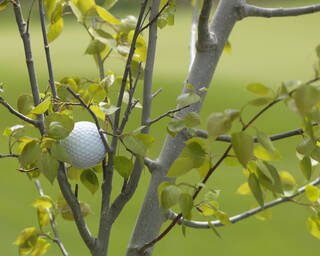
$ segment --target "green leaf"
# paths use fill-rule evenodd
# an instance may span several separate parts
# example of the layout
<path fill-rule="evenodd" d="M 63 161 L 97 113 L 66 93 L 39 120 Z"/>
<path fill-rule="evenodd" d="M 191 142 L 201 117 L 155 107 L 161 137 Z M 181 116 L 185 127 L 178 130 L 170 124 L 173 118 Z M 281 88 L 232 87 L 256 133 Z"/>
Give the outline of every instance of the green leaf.
<path fill-rule="evenodd" d="M 80 181 L 80 177 L 82 172 L 84 171 L 83 169 L 79 169 L 73 166 L 72 165 L 69 169 L 68 167 L 68 171 L 67 174 L 69 179 L 73 180 Z"/>
<path fill-rule="evenodd" d="M 302 85 L 297 89 L 293 95 L 293 96 L 296 106 L 301 114 L 305 116 L 313 111 L 320 99 L 320 95 L 319 90 L 314 87 L 307 85 Z"/>
<path fill-rule="evenodd" d="M 193 205 L 193 200 L 192 195 L 191 195 L 187 193 L 181 193 L 179 199 L 179 204 L 182 214 L 183 218 L 186 219 L 191 219 L 191 212 Z"/>
<path fill-rule="evenodd" d="M 46 131 L 49 137 L 60 140 L 66 138 L 73 129 L 74 127 L 74 121 L 67 115 L 59 113 L 54 113 L 46 117 L 45 122 Z"/>
<path fill-rule="evenodd" d="M 292 175 L 289 172 L 285 171 L 281 171 L 279 174 L 280 176 L 283 188 L 286 191 L 292 191 L 295 187 L 296 186 L 296 182 Z"/>
<path fill-rule="evenodd" d="M 270 93 L 270 89 L 264 85 L 260 83 L 253 83 L 249 84 L 246 88 L 248 91 L 258 96 L 266 96 Z"/>
<path fill-rule="evenodd" d="M 21 165 L 23 168 L 27 168 L 28 165 L 33 163 L 37 160 L 39 156 L 41 151 L 40 146 L 37 141 L 33 140 L 32 141 L 26 144 L 23 149 L 19 157 L 19 161 Z"/>
<path fill-rule="evenodd" d="M 311 159 L 308 157 L 304 156 L 302 160 L 300 162 L 300 168 L 304 176 L 307 180 L 310 180 L 312 172 L 312 168 Z"/>
<path fill-rule="evenodd" d="M 96 9 L 98 14 L 102 19 L 111 24 L 117 24 L 121 23 L 120 21 L 110 14 L 107 10 L 102 7 L 98 6 L 96 6 Z"/>
<path fill-rule="evenodd" d="M 56 142 L 52 144 L 51 149 L 51 153 L 52 157 L 59 161 L 66 162 L 70 163 L 70 159 L 68 154 L 60 144 L 59 142 Z"/>
<path fill-rule="evenodd" d="M 128 149 L 140 156 L 145 156 L 147 150 L 145 144 L 139 139 L 135 136 L 124 136 L 123 138 L 123 142 Z"/>
<path fill-rule="evenodd" d="M 251 173 L 249 176 L 248 180 L 248 184 L 251 191 L 258 203 L 261 207 L 264 207 L 264 202 L 263 195 L 258 179 L 254 173 Z"/>
<path fill-rule="evenodd" d="M 233 133 L 232 136 L 231 140 L 233 148 L 234 151 L 240 163 L 245 167 L 249 161 L 252 157 L 253 153 L 253 140 L 252 136 L 249 135 L 244 132 L 239 132 L 237 133 Z"/>
<path fill-rule="evenodd" d="M 184 158 L 192 160 L 192 167 L 195 168 L 201 167 L 206 157 L 206 153 L 201 144 L 195 141 L 190 141 L 192 142 L 187 142 L 187 144 L 186 146 L 183 150 L 180 156 L 180 158 Z"/>
<path fill-rule="evenodd" d="M 154 144 L 155 140 L 151 135 L 147 134 L 138 134 L 134 136 L 144 143 L 145 146 L 147 151 L 147 153 Z"/>
<path fill-rule="evenodd" d="M 320 194 L 320 190 L 316 187 L 308 184 L 307 183 L 305 192 L 308 199 L 312 202 L 317 202 L 319 198 Z"/>
<path fill-rule="evenodd" d="M 53 184 L 54 181 L 57 175 L 59 165 L 58 161 L 51 157 L 49 153 L 41 153 L 39 158 L 38 161 L 38 167 L 40 170 L 49 181 Z"/>
<path fill-rule="evenodd" d="M 268 104 L 273 101 L 273 98 L 267 97 L 263 97 L 261 98 L 257 98 L 249 101 L 248 104 L 250 104 L 250 105 L 258 107 Z"/>
<path fill-rule="evenodd" d="M 265 161 L 263 163 L 264 165 L 267 169 L 271 176 L 273 181 L 272 186 L 273 186 L 272 191 L 276 193 L 283 193 L 281 178 L 279 173 L 276 168 L 272 165 Z"/>
<path fill-rule="evenodd" d="M 88 86 L 88 93 L 92 101 L 97 102 L 103 101 L 106 98 L 107 94 L 103 87 L 101 85 L 97 84 L 92 84 Z"/>
<path fill-rule="evenodd" d="M 49 97 L 46 99 L 34 108 L 32 108 L 34 109 L 30 112 L 36 114 L 41 114 L 45 113 L 48 110 L 51 103 L 51 97 Z"/>
<path fill-rule="evenodd" d="M 10 0 L 5 0 L 1 2 L 0 5 L 0 11 L 1 11 L 7 8 L 10 4 Z"/>
<path fill-rule="evenodd" d="M 229 218 L 226 214 L 221 211 L 216 211 L 214 214 L 214 216 L 218 218 L 222 224 L 226 226 L 230 226 L 232 224 Z"/>
<path fill-rule="evenodd" d="M 200 115 L 194 112 L 190 112 L 188 113 L 184 116 L 184 117 L 183 121 L 186 127 L 190 128 L 195 127 L 199 125 L 200 125 Z"/>
<path fill-rule="evenodd" d="M 70 207 L 65 200 L 62 195 L 61 195 L 58 200 L 58 209 L 60 212 L 63 219 L 71 221 L 74 221 L 74 217 L 72 211 Z M 80 204 L 80 208 L 82 215 L 84 218 L 90 215 L 91 214 L 91 210 L 90 207 L 87 203 L 80 201 L 79 204 Z"/>
<path fill-rule="evenodd" d="M 30 256 L 40 256 L 45 254 L 47 250 L 50 246 L 50 242 L 49 244 L 45 239 L 39 237 L 37 240 L 37 242 L 35 246 L 32 251 L 32 255 Z"/>
<path fill-rule="evenodd" d="M 85 169 L 81 174 L 80 179 L 83 185 L 93 194 L 99 189 L 99 183 L 98 179 L 96 175 L 92 170 L 88 169 Z"/>
<path fill-rule="evenodd" d="M 50 43 L 54 41 L 62 32 L 64 27 L 64 22 L 62 17 L 61 17 L 57 19 L 56 22 L 51 25 L 48 32 L 47 33 L 48 43 Z"/>
<path fill-rule="evenodd" d="M 193 92 L 189 92 L 191 93 L 184 93 L 179 96 L 178 96 L 177 100 L 177 104 L 179 104 L 179 107 L 184 107 L 195 103 L 200 101 L 201 99 L 201 97 L 195 93 Z"/>
<path fill-rule="evenodd" d="M 254 215 L 257 219 L 264 221 L 270 219 L 272 216 L 272 211 L 269 209 L 267 209 Z"/>
<path fill-rule="evenodd" d="M 114 159 L 114 167 L 118 172 L 124 179 L 128 179 L 129 178 L 134 167 L 134 166 L 131 160 L 124 156 L 115 156 Z"/>
<path fill-rule="evenodd" d="M 207 129 L 209 137 L 213 137 L 214 138 L 227 132 L 231 129 L 232 122 L 229 117 L 222 113 L 213 113 L 208 117 L 207 122 Z"/>
<path fill-rule="evenodd" d="M 318 216 L 311 216 L 313 217 L 309 217 L 306 223 L 308 231 L 310 232 L 310 234 L 319 239 L 320 239 L 320 217 Z"/>
<path fill-rule="evenodd" d="M 305 156 L 310 156 L 312 152 L 316 147 L 314 143 L 310 138 L 306 138 L 306 139 L 302 141 L 297 145 L 296 150 L 299 153 Z"/>
<path fill-rule="evenodd" d="M 177 186 L 176 185 L 169 182 L 164 182 L 159 185 L 158 189 L 159 201 L 161 206 L 165 211 L 169 209 L 178 203 L 182 190 Z"/>
<path fill-rule="evenodd" d="M 269 153 L 274 154 L 275 150 L 275 148 L 272 143 L 269 137 L 267 136 L 262 132 L 258 130 L 256 130 L 256 134 L 258 142 L 266 149 Z"/>
<path fill-rule="evenodd" d="M 175 160 L 175 161 L 171 166 L 168 172 L 167 177 L 179 177 L 185 174 L 191 170 L 192 168 L 193 170 L 193 161 L 192 159 L 179 157 L 179 158 Z"/>
<path fill-rule="evenodd" d="M 33 97 L 30 95 L 21 95 L 18 99 L 17 103 L 17 107 L 19 112 L 25 115 L 28 115 L 32 110 L 34 106 Z"/>
<path fill-rule="evenodd" d="M 94 40 L 91 40 L 85 52 L 85 54 L 87 54 L 91 55 L 96 54 L 101 52 L 105 49 L 106 45 L 100 41 L 96 39 L 92 39 Z"/>
<path fill-rule="evenodd" d="M 105 114 L 108 115 L 110 115 L 116 112 L 119 108 L 119 107 L 114 106 L 110 104 L 104 102 L 100 102 L 99 105 L 100 110 Z"/>
<path fill-rule="evenodd" d="M 182 131 L 185 126 L 184 122 L 183 120 L 173 119 L 172 119 L 168 125 L 167 128 L 168 133 L 172 136 L 174 137 L 178 132 Z"/>

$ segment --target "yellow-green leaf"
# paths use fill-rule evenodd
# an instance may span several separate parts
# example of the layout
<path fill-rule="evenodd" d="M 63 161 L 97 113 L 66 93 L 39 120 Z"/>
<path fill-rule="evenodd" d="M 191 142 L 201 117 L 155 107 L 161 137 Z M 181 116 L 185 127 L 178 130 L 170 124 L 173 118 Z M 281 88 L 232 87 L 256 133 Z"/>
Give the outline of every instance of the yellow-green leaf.
<path fill-rule="evenodd" d="M 48 110 L 51 102 L 51 97 L 49 97 L 46 99 L 34 108 L 31 112 L 31 113 L 38 114 L 42 114 Z"/>
<path fill-rule="evenodd" d="M 247 182 L 243 184 L 237 189 L 236 194 L 243 195 L 247 195 L 251 194 L 251 191 L 249 187 L 248 182 Z"/>
<path fill-rule="evenodd" d="M 274 161 L 281 160 L 281 158 L 280 154 L 276 148 L 273 154 L 269 152 L 266 148 L 260 145 L 259 145 L 254 148 L 254 156 L 259 159 L 267 161 Z"/>
<path fill-rule="evenodd" d="M 0 5 L 0 11 L 6 9 L 10 4 L 10 0 L 5 0 L 1 2 Z"/>
<path fill-rule="evenodd" d="M 293 96 L 296 106 L 301 114 L 304 115 L 311 113 L 318 103 L 320 99 L 320 93 L 318 89 L 309 85 L 302 85 L 297 89 L 293 95 Z"/>
<path fill-rule="evenodd" d="M 41 238 L 38 238 L 37 241 L 36 246 L 35 244 L 33 251 L 32 249 L 32 253 L 31 256 L 40 256 L 46 253 L 47 249 L 50 247 L 50 243 L 48 243 L 45 239 Z"/>
<path fill-rule="evenodd" d="M 306 188 L 305 192 L 308 199 L 312 202 L 317 202 L 319 198 L 320 194 L 320 190 L 316 187 L 308 184 L 307 186 L 306 184 Z"/>
<path fill-rule="evenodd" d="M 62 32 L 64 27 L 64 22 L 62 17 L 61 17 L 57 19 L 56 22 L 51 25 L 47 34 L 48 42 L 50 43 L 54 41 Z"/>
<path fill-rule="evenodd" d="M 100 6 L 96 6 L 96 9 L 98 14 L 102 19 L 111 24 L 120 24 L 121 22 L 117 19 L 110 13 L 107 10 Z"/>
<path fill-rule="evenodd" d="M 311 216 L 313 217 L 309 217 L 306 223 L 308 231 L 315 237 L 319 239 L 320 239 L 320 220 L 319 216 Z"/>
<path fill-rule="evenodd" d="M 38 158 L 40 154 L 41 148 L 40 150 L 40 146 L 37 141 L 33 140 L 32 141 L 26 144 L 23 149 L 19 157 L 19 161 L 21 165 L 23 168 L 27 168 L 28 165 L 35 162 Z"/>
<path fill-rule="evenodd" d="M 39 158 L 38 161 L 38 167 L 39 169 L 50 182 L 53 183 L 57 175 L 59 165 L 58 161 L 53 158 L 49 153 L 44 152 L 42 153 L 41 153 Z"/>
<path fill-rule="evenodd" d="M 163 210 L 167 210 L 173 206 L 178 203 L 179 198 L 182 192 L 182 191 L 179 187 L 174 184 L 167 182 L 160 184 L 160 186 L 158 188 L 159 199 L 160 204 L 163 209 Z"/>
<path fill-rule="evenodd" d="M 282 171 L 279 173 L 283 187 L 284 190 L 289 191 L 293 190 L 295 188 L 296 184 L 296 182 L 292 175 L 288 172 L 286 171 Z"/>
<path fill-rule="evenodd" d="M 25 115 L 28 115 L 32 110 L 34 106 L 33 97 L 30 95 L 25 94 L 20 96 L 17 101 L 17 107 L 19 112 Z"/>
<path fill-rule="evenodd" d="M 308 157 L 304 156 L 302 160 L 300 160 L 299 165 L 300 163 L 300 168 L 304 176 L 307 180 L 310 180 L 312 172 L 312 168 L 311 159 Z"/>
<path fill-rule="evenodd" d="M 128 179 L 129 178 L 134 167 L 134 166 L 131 160 L 124 156 L 115 156 L 114 159 L 114 167 L 118 172 L 124 179 Z"/>

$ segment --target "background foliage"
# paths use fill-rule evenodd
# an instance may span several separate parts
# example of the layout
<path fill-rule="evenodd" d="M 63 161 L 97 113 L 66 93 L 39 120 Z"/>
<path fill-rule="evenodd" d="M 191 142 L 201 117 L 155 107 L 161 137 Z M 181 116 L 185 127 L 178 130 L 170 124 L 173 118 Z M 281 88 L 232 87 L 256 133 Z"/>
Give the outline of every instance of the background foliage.
<path fill-rule="evenodd" d="M 214 81 L 214 85 L 210 91 L 202 113 L 203 121 L 213 111 L 221 111 L 226 108 L 240 108 L 251 96 L 243 91 L 248 83 L 257 81 L 272 87 L 278 86 L 284 80 L 306 80 L 312 76 L 312 64 L 315 60 L 314 47 L 320 43 L 320 37 L 318 32 L 319 14 L 301 17 L 266 20 L 252 18 L 239 23 L 231 34 L 232 51 L 231 55 L 224 54 L 218 67 Z M 305 209 L 288 203 L 275 208 L 271 219 L 264 223 L 253 217 L 234 226 L 220 229 L 223 240 L 218 239 L 211 231 L 191 230 L 185 239 L 178 228 L 156 247 L 155 255 L 194 255 L 195 251 L 204 254 L 213 250 L 220 255 L 239 255 L 252 254 L 257 252 L 261 255 L 270 255 L 271 253 L 297 255 L 312 253 L 319 247 L 319 241 L 306 231 L 304 221 L 311 214 Z M 176 26 L 160 30 L 158 54 L 155 67 L 155 88 L 164 88 L 154 104 L 153 117 L 163 113 L 163 104 L 169 109 L 174 107 L 176 99 L 186 75 L 189 61 L 188 56 L 188 42 L 191 19 L 191 10 L 185 6 L 177 11 Z M 19 233 L 26 225 L 36 225 L 36 211 L 31 205 L 38 194 L 33 184 L 23 175 L 16 171 L 17 163 L 11 159 L 2 159 L 0 170 L 0 200 L 1 204 L 0 219 L 0 238 L 3 255 L 16 255 L 16 247 L 11 245 Z M 1 34 L 0 49 L 0 80 L 5 81 L 6 89 L 5 96 L 13 106 L 18 95 L 29 90 L 22 46 L 12 13 L 10 9 L 0 14 L 0 30 Z M 90 57 L 83 54 L 89 41 L 85 31 L 72 19 L 68 19 L 65 25 L 65 32 L 51 46 L 55 75 L 58 79 L 67 74 L 91 77 L 97 76 L 95 65 Z M 243 211 L 256 204 L 252 198 L 236 195 L 236 188 L 245 181 L 240 169 L 223 166 L 210 183 L 216 188 L 223 188 L 220 199 L 225 204 L 221 207 L 230 215 Z M 140 186 L 136 194 L 113 228 L 111 241 L 110 254 L 119 253 L 123 255 L 145 190 L 149 174 L 144 171 Z M 281 103 L 257 121 L 257 126 L 264 127 L 264 132 L 268 134 L 300 127 L 300 120 Z M 37 14 L 33 14 L 31 29 L 35 62 L 39 75 L 39 83 L 42 89 L 47 85 L 47 75 L 43 52 L 36 49 L 42 49 L 42 41 Z M 283 158 L 279 169 L 287 170 L 294 174 L 298 181 L 303 181 L 295 154 L 295 148 L 298 138 L 292 138 L 283 143 L 275 143 Z M 73 223 L 64 221 L 59 216 L 58 221 L 61 237 L 67 247 L 76 255 L 88 255 L 82 243 Z M 97 221 L 99 195 L 93 196 L 84 189 L 79 192 L 92 206 L 93 214 L 88 217 L 88 225 L 96 229 Z M 157 139 L 157 143 L 152 149 L 155 156 L 160 148 L 162 139 L 165 135 L 165 126 L 169 120 L 163 120 L 151 128 L 151 132 Z M 0 124 L 0 131 L 17 120 L 0 107 L 0 115 L 3 120 Z M 51 186 L 47 180 L 41 180 L 47 193 L 55 199 L 58 195 L 57 185 Z M 114 9 L 121 16 L 133 10 L 124 2 Z M 106 63 L 114 70 L 120 71 L 120 60 L 115 59 Z M 58 255 L 58 249 L 53 245 L 48 251 L 47 255 Z M 85 112 L 80 112 L 76 118 L 78 120 L 90 119 Z M 7 146 L 0 142 L 0 152 L 5 152 Z M 283 5 L 288 5 L 288 1 L 282 1 Z M 0 141 L 6 140 L 1 134 Z M 122 180 L 118 177 L 119 187 Z M 268 6 L 273 4 L 267 1 Z"/>

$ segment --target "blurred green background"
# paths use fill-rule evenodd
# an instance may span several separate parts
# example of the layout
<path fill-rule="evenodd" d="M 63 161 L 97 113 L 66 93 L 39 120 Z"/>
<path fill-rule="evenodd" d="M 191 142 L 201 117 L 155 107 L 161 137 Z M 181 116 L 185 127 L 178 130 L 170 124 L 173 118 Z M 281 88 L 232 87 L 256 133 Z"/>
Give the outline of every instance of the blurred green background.
<path fill-rule="evenodd" d="M 212 112 L 220 111 L 226 108 L 239 108 L 253 97 L 243 90 L 249 82 L 261 82 L 275 89 L 284 80 L 308 80 L 313 76 L 312 66 L 316 59 L 314 49 L 320 42 L 319 24 L 320 13 L 294 18 L 277 18 L 273 19 L 251 18 L 239 22 L 234 29 L 230 38 L 232 49 L 231 55 L 223 53 L 202 112 L 202 127 L 204 127 L 206 117 Z M 226 228 L 219 228 L 222 239 L 217 238 L 212 231 L 188 229 L 186 239 L 182 235 L 179 226 L 157 245 L 154 252 L 154 256 L 203 254 L 210 255 L 292 255 L 313 254 L 320 249 L 320 242 L 308 233 L 305 226 L 306 218 L 312 214 L 310 210 L 288 203 L 274 208 L 272 219 L 263 222 L 253 217 Z M 187 74 L 189 59 L 188 52 L 189 32 L 192 11 L 185 1 L 180 1 L 174 26 L 159 31 L 158 50 L 154 78 L 154 91 L 160 88 L 164 88 L 154 101 L 152 116 L 156 117 L 165 111 L 174 108 L 176 98 L 182 90 L 182 86 Z M 1 159 L 0 172 L 0 233 L 1 255 L 17 255 L 17 249 L 12 243 L 24 227 L 37 226 L 36 211 L 31 205 L 38 195 L 35 185 L 22 174 L 15 170 L 18 166 L 15 159 Z M 11 105 L 15 106 L 18 95 L 29 92 L 29 84 L 22 43 L 16 26 L 11 8 L 0 13 L 0 79 L 5 85 L 5 96 Z M 68 75 L 93 78 L 97 78 L 97 69 L 90 56 L 84 55 L 89 39 L 85 31 L 76 22 L 74 18 L 68 18 L 66 22 L 64 32 L 51 46 L 54 70 L 56 80 Z M 240 168 L 232 168 L 222 165 L 209 184 L 213 187 L 222 190 L 220 199 L 221 207 L 230 217 L 255 205 L 252 197 L 235 195 L 236 188 L 245 181 Z M 150 174 L 144 169 L 139 188 L 114 225 L 112 232 L 109 255 L 123 255 L 148 184 Z M 283 104 L 279 104 L 265 114 L 255 125 L 268 134 L 277 133 L 296 128 L 301 125 L 298 117 Z M 40 86 L 43 90 L 47 85 L 47 73 L 38 17 L 35 12 L 32 17 L 31 35 L 34 58 Z M 74 223 L 65 221 L 59 216 L 57 221 L 61 237 L 70 255 L 90 255 L 78 234 Z M 285 141 L 275 143 L 283 158 L 282 163 L 275 163 L 280 169 L 290 171 L 301 185 L 305 182 L 299 170 L 295 154 L 295 146 L 300 138 L 291 138 Z M 80 198 L 91 205 L 93 214 L 86 219 L 93 234 L 97 229 L 97 220 L 99 213 L 99 193 L 92 197 L 84 188 L 80 187 Z M 152 126 L 151 133 L 157 140 L 150 157 L 156 157 L 166 133 L 167 119 Z M 134 0 L 120 0 L 119 4 L 112 9 L 119 18 L 136 11 Z M 318 3 L 319 1 L 257 1 L 252 2 L 275 7 Z M 4 108 L 0 106 L 0 130 L 17 123 L 17 119 L 9 114 Z M 46 180 L 41 179 L 44 191 L 55 199 L 58 195 L 58 185 L 51 186 Z M 112 58 L 105 66 L 120 75 L 123 62 Z M 130 125 L 131 129 L 139 126 L 139 110 L 135 110 Z M 0 134 L 0 153 L 7 153 L 7 139 Z M 116 174 L 113 197 L 118 193 L 121 186 L 121 180 Z M 57 246 L 53 244 L 47 252 L 48 256 L 60 255 Z M 190 174 L 188 178 L 198 181 L 198 174 Z M 247 110 L 248 116 L 258 110 L 252 108 Z M 89 119 L 84 112 L 79 118 Z M 217 151 L 224 146 L 217 142 Z"/>

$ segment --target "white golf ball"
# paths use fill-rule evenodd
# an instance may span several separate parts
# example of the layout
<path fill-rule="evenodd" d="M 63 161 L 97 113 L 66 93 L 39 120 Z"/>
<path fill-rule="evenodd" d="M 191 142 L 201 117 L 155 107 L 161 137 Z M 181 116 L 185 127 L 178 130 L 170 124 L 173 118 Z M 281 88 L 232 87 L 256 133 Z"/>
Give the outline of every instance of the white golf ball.
<path fill-rule="evenodd" d="M 106 150 L 97 128 L 95 123 L 84 121 L 74 123 L 74 128 L 67 138 L 60 141 L 60 143 L 69 156 L 72 166 L 81 169 L 87 169 L 95 166 L 99 164 L 103 160 L 106 155 Z"/>

